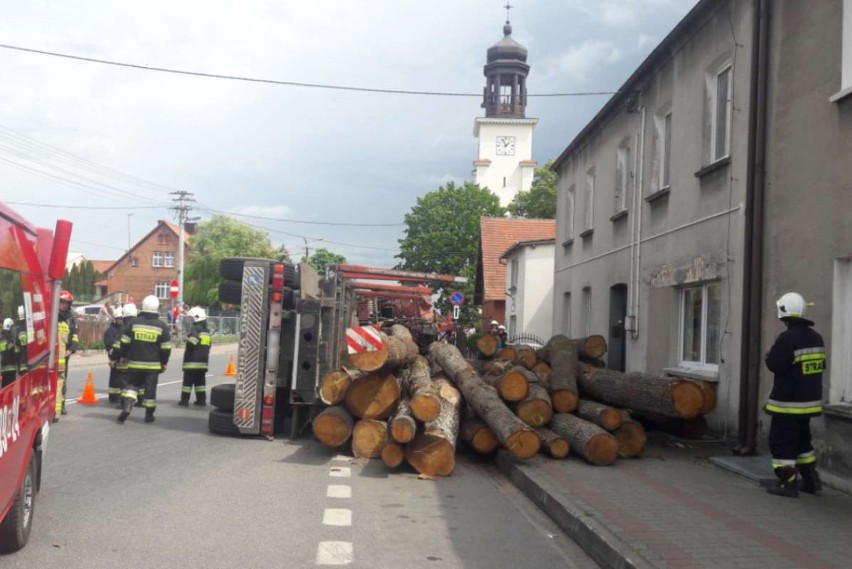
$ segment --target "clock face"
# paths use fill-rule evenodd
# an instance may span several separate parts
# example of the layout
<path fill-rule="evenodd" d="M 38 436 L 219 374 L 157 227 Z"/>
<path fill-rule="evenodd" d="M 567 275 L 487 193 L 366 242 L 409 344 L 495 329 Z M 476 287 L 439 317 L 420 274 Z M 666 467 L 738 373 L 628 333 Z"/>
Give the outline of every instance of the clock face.
<path fill-rule="evenodd" d="M 498 156 L 514 156 L 515 152 L 515 137 L 511 136 L 498 136 L 496 139 L 496 152 Z"/>

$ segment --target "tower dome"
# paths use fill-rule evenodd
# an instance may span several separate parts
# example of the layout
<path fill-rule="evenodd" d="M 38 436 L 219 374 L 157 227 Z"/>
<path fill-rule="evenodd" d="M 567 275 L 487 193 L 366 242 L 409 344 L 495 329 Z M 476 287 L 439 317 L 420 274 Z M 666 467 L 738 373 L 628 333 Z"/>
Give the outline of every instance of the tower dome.
<path fill-rule="evenodd" d="M 486 109 L 486 117 L 501 117 L 524 118 L 527 98 L 526 80 L 530 67 L 526 62 L 528 53 L 526 48 L 520 44 L 511 37 L 512 29 L 511 23 L 507 20 L 503 28 L 504 37 L 487 49 L 487 62 L 484 68 L 484 74 L 487 80 L 481 107 Z"/>

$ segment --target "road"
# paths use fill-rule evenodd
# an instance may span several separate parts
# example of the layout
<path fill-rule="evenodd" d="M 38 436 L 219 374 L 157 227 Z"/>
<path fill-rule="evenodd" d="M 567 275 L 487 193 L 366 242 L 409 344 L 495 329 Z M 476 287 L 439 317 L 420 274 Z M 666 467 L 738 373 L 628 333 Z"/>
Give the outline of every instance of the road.
<path fill-rule="evenodd" d="M 95 406 L 69 405 L 69 414 L 52 427 L 42 489 L 37 500 L 33 533 L 25 550 L 0 559 L 3 569 L 131 567 L 163 569 L 257 567 L 303 568 L 341 564 L 359 568 L 442 568 L 597 567 L 594 563 L 486 461 L 462 454 L 452 477 L 432 481 L 420 480 L 412 470 L 389 471 L 378 461 L 355 460 L 323 447 L 307 436 L 294 441 L 228 438 L 208 433 L 206 409 L 177 407 L 180 387 L 179 361 L 174 361 L 161 379 L 156 423 L 143 424 L 144 411 L 138 408 L 123 426 L 116 422 L 118 411 L 104 401 Z M 105 399 L 107 370 L 100 357 L 77 361 L 69 381 L 69 397 L 79 397 L 88 371 L 94 373 L 96 392 Z M 210 384 L 223 382 L 229 354 L 223 351 L 212 356 Z"/>

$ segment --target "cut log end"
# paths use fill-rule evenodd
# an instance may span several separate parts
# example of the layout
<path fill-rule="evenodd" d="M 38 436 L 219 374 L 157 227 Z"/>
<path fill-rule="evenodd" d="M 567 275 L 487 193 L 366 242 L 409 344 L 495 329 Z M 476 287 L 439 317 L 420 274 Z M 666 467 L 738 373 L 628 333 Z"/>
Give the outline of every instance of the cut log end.
<path fill-rule="evenodd" d="M 507 401 L 514 402 L 521 401 L 528 396 L 529 388 L 529 382 L 526 376 L 518 371 L 512 370 L 505 373 L 500 383 L 499 392 L 502 398 Z"/>
<path fill-rule="evenodd" d="M 393 440 L 399 443 L 408 443 L 415 437 L 416 431 L 416 422 L 410 417 L 398 417 L 391 421 L 390 427 Z"/>
<path fill-rule="evenodd" d="M 586 449 L 587 456 L 585 458 L 591 464 L 597 466 L 604 466 L 613 464 L 616 460 L 618 455 L 618 444 L 616 438 L 610 434 L 608 433 L 594 436 L 588 441 Z"/>
<path fill-rule="evenodd" d="M 516 349 L 512 346 L 507 346 L 498 350 L 496 357 L 500 359 L 510 360 L 514 361 L 517 357 L 517 353 Z"/>
<path fill-rule="evenodd" d="M 611 432 L 614 431 L 620 427 L 622 422 L 620 410 L 613 408 L 609 408 L 601 411 L 599 418 L 600 418 L 600 426 L 606 430 Z"/>
<path fill-rule="evenodd" d="M 388 443 L 382 448 L 381 455 L 381 459 L 386 466 L 390 468 L 396 468 L 401 465 L 404 460 L 405 456 L 404 448 L 400 445 L 396 443 Z"/>
<path fill-rule="evenodd" d="M 570 451 L 570 446 L 567 440 L 562 439 L 558 439 L 550 442 L 547 447 L 548 454 L 553 458 L 559 459 L 563 459 L 567 457 Z"/>
<path fill-rule="evenodd" d="M 479 454 L 489 454 L 494 452 L 499 446 L 499 441 L 492 429 L 486 427 L 478 430 L 473 436 L 470 444 L 473 448 L 473 450 Z"/>
<path fill-rule="evenodd" d="M 387 346 L 383 346 L 380 350 L 353 354 L 349 355 L 349 360 L 352 366 L 362 371 L 369 372 L 376 371 L 383 367 L 388 358 L 388 351 Z"/>
<path fill-rule="evenodd" d="M 382 374 L 378 375 L 369 375 L 354 381 L 347 391 L 345 397 L 345 404 L 350 413 L 357 417 L 367 419 L 384 419 L 388 417 L 395 407 L 400 395 L 399 385 L 395 377 L 390 374 Z"/>
<path fill-rule="evenodd" d="M 537 357 L 534 349 L 528 346 L 520 346 L 517 351 L 516 361 L 527 369 L 533 369 L 537 362 Z"/>
<path fill-rule="evenodd" d="M 576 409 L 578 401 L 578 395 L 572 391 L 566 390 L 559 390 L 551 393 L 552 403 L 553 407 L 557 413 L 571 413 Z"/>
<path fill-rule="evenodd" d="M 552 372 L 552 368 L 546 362 L 540 361 L 533 366 L 532 371 L 542 380 L 546 382 L 550 380 Z"/>
<path fill-rule="evenodd" d="M 421 434 L 405 447 L 405 458 L 420 474 L 430 476 L 449 476 L 453 472 L 455 464 L 455 450 L 452 444 L 444 438 L 426 434 Z"/>
<path fill-rule="evenodd" d="M 412 398 L 410 405 L 412 413 L 418 420 L 425 422 L 431 421 L 435 419 L 439 413 L 440 409 L 440 403 L 436 397 L 431 395 L 417 395 Z"/>
<path fill-rule="evenodd" d="M 380 458 L 383 447 L 388 443 L 388 436 L 387 425 L 384 421 L 368 420 L 361 420 L 356 423 L 352 435 L 352 445 L 353 455 L 357 458 Z"/>
<path fill-rule="evenodd" d="M 319 391 L 320 399 L 327 405 L 334 405 L 342 401 L 349 386 L 352 382 L 351 377 L 344 371 L 340 370 L 336 370 L 330 372 L 323 377 Z"/>
<path fill-rule="evenodd" d="M 673 386 L 672 393 L 672 401 L 678 417 L 685 419 L 690 419 L 700 415 L 704 407 L 704 395 L 700 386 L 690 381 L 679 381 Z"/>
<path fill-rule="evenodd" d="M 521 459 L 529 459 L 536 455 L 540 449 L 540 440 L 538 436 L 534 431 L 528 430 L 519 430 L 512 434 L 508 439 L 505 446 L 510 453 L 514 456 Z"/>
<path fill-rule="evenodd" d="M 497 352 L 498 338 L 491 334 L 484 334 L 477 339 L 476 343 L 478 351 L 484 356 L 491 357 Z"/>
<path fill-rule="evenodd" d="M 316 417 L 312 424 L 312 430 L 319 441 L 324 445 L 332 448 L 336 448 L 342 445 L 350 438 L 353 428 L 353 423 L 351 418 L 345 410 L 339 407 L 332 407 L 327 409 Z"/>
<path fill-rule="evenodd" d="M 553 408 L 550 402 L 542 399 L 529 399 L 518 404 L 516 413 L 521 420 L 528 425 L 535 427 L 540 427 L 549 423 L 553 415 Z"/>
<path fill-rule="evenodd" d="M 618 444 L 618 458 L 633 458 L 641 456 L 644 450 L 647 441 L 644 428 L 638 423 L 633 421 L 625 421 L 618 429 L 613 432 Z"/>

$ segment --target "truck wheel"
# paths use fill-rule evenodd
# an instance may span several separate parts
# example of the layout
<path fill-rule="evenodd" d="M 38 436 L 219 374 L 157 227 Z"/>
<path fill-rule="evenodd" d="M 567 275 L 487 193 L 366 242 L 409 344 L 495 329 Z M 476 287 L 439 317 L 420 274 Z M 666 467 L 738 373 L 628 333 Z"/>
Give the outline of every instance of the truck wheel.
<path fill-rule="evenodd" d="M 35 501 L 36 489 L 36 463 L 35 454 L 31 454 L 26 473 L 20 489 L 12 505 L 5 518 L 0 525 L 0 553 L 10 553 L 25 547 L 31 532 Z"/>
<path fill-rule="evenodd" d="M 209 414 L 208 427 L 211 432 L 217 434 L 231 436 L 240 436 L 241 434 L 238 427 L 233 424 L 233 412 L 219 409 L 212 409 Z"/>
<path fill-rule="evenodd" d="M 241 304 L 242 283 L 238 281 L 226 280 L 219 283 L 218 293 L 220 302 L 226 304 L 237 305 Z"/>
<path fill-rule="evenodd" d="M 210 391 L 210 400 L 212 405 L 217 408 L 227 412 L 232 413 L 234 408 L 235 394 L 235 384 L 231 383 L 215 385 Z"/>
<path fill-rule="evenodd" d="M 270 260 L 272 259 L 236 257 L 228 257 L 220 260 L 219 269 L 220 276 L 225 279 L 237 281 L 242 281 L 244 264 L 248 261 L 252 261 L 269 262 L 272 266 L 280 261 Z M 298 273 L 296 266 L 291 263 L 284 262 L 284 284 L 292 288 L 299 288 Z"/>

